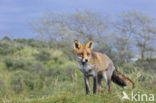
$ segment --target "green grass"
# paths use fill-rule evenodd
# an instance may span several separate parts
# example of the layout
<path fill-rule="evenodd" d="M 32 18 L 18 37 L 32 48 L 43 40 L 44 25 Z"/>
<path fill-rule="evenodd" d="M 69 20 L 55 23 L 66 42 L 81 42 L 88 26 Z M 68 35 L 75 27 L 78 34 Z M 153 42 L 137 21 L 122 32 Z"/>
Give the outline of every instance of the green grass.
<path fill-rule="evenodd" d="M 8 96 L 4 96 L 4 97 L 0 99 L 1 103 L 135 103 L 135 102 L 127 100 L 123 100 L 121 99 L 123 95 L 122 92 L 124 91 L 130 96 L 132 91 L 135 93 L 141 92 L 140 93 L 152 94 L 156 94 L 156 91 L 155 84 L 151 84 L 149 83 L 150 86 L 147 85 L 137 80 L 139 78 L 131 77 L 136 74 L 134 73 L 129 75 L 128 75 L 134 82 L 135 80 L 135 88 L 133 89 L 128 88 L 126 89 L 121 88 L 115 84 L 113 83 L 112 82 L 113 89 L 112 93 L 108 93 L 107 88 L 105 84 L 105 82 L 103 82 L 105 90 L 104 93 L 99 93 L 95 95 L 91 92 L 89 95 L 85 95 L 85 91 L 84 84 L 82 76 L 78 77 L 79 76 L 74 77 L 74 80 L 72 81 L 68 81 L 60 82 L 56 80 L 52 86 L 52 87 L 47 88 L 43 88 L 40 90 L 30 91 L 26 91 L 22 93 L 18 94 L 14 93 L 8 94 Z M 145 103 L 144 101 L 143 103 Z M 153 76 L 154 78 L 154 75 Z"/>

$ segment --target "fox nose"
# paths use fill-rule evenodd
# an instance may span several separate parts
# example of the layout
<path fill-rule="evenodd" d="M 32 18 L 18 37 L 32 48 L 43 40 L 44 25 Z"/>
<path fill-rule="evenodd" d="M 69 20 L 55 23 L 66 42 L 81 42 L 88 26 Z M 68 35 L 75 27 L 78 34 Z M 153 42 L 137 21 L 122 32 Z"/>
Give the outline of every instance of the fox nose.
<path fill-rule="evenodd" d="M 88 61 L 88 59 L 82 59 L 83 64 L 84 63 L 87 63 Z"/>
<path fill-rule="evenodd" d="M 88 59 L 85 59 L 85 62 L 88 62 Z"/>

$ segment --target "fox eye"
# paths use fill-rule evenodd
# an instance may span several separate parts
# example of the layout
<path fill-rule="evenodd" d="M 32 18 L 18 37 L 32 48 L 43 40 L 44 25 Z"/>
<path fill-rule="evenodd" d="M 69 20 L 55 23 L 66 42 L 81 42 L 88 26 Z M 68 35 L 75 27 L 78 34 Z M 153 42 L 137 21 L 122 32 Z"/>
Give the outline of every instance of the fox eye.
<path fill-rule="evenodd" d="M 83 56 L 83 53 L 80 53 L 77 55 L 82 56 Z"/>
<path fill-rule="evenodd" d="M 90 56 L 90 53 L 87 53 L 87 56 Z"/>
<path fill-rule="evenodd" d="M 81 56 L 83 56 L 83 53 L 81 53 Z"/>

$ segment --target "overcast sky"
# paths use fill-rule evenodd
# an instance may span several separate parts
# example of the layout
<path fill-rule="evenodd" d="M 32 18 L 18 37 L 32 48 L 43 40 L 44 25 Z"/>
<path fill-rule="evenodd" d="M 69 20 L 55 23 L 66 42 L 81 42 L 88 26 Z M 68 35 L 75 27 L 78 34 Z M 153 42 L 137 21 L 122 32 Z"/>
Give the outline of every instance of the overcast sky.
<path fill-rule="evenodd" d="M 1 37 L 8 34 L 12 34 L 16 35 L 13 37 L 28 38 L 34 37 L 29 24 L 32 20 L 33 19 L 37 19 L 43 15 L 46 11 L 61 12 L 68 13 L 73 12 L 76 10 L 82 10 L 87 9 L 93 11 L 114 15 L 115 15 L 123 11 L 134 10 L 138 10 L 147 14 L 155 18 L 156 18 L 156 0 L 0 0 L 0 37 Z"/>

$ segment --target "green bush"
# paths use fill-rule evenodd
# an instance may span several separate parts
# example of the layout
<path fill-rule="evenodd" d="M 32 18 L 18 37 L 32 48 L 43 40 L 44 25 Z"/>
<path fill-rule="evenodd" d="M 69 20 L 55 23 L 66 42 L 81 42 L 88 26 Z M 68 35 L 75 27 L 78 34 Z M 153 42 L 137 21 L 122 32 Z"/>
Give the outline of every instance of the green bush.
<path fill-rule="evenodd" d="M 0 55 L 9 55 L 14 54 L 17 50 L 15 46 L 11 44 L 7 43 L 1 43 L 0 41 Z"/>
<path fill-rule="evenodd" d="M 127 63 L 123 64 L 123 65 L 122 69 L 123 67 L 123 72 L 129 74 L 135 72 L 136 67 L 129 63 Z"/>
<path fill-rule="evenodd" d="M 12 91 L 13 89 L 16 93 L 20 93 L 24 90 L 32 90 L 36 89 L 37 90 L 42 88 L 44 84 L 43 83 L 44 81 L 40 78 L 40 74 L 33 73 L 25 71 L 18 71 L 12 76 L 10 84 Z"/>
<path fill-rule="evenodd" d="M 62 81 L 69 80 L 69 81 L 73 79 L 73 75 L 76 73 L 75 66 L 70 64 L 65 65 L 67 64 L 63 65 L 64 66 L 58 66 L 52 67 L 46 70 L 46 73 L 45 71 L 44 75 L 49 78 L 53 78 L 55 81 L 55 78 L 58 78 L 59 81 Z"/>
<path fill-rule="evenodd" d="M 155 72 L 156 72 L 156 68 L 155 70 L 156 64 L 156 59 L 148 59 L 144 60 L 139 60 L 134 64 L 137 66 L 141 68 L 146 71 Z"/>
<path fill-rule="evenodd" d="M 14 39 L 15 42 L 20 44 L 26 46 L 26 45 L 34 48 L 41 48 L 44 47 L 42 48 L 48 47 L 48 43 L 37 40 L 31 39 Z"/>
<path fill-rule="evenodd" d="M 66 76 L 65 80 L 73 80 L 73 76 L 74 76 L 76 72 L 75 68 L 71 65 L 72 66 L 69 66 L 65 68 L 64 69 L 64 75 L 66 75 L 65 78 Z"/>
<path fill-rule="evenodd" d="M 29 45 L 34 48 L 34 47 L 39 48 L 47 48 L 48 46 L 49 45 L 45 42 L 40 41 L 32 39 L 29 39 L 28 41 L 28 45 Z"/>
<path fill-rule="evenodd" d="M 44 50 L 41 51 L 37 54 L 34 55 L 36 59 L 37 60 L 42 62 L 46 62 L 50 60 L 51 58 L 51 57 L 50 53 Z"/>
<path fill-rule="evenodd" d="M 10 84 L 12 91 L 13 89 L 16 93 L 20 93 L 24 90 L 23 79 L 22 80 L 23 76 L 21 72 L 17 72 L 19 73 L 15 73 L 13 77 L 12 76 Z"/>
<path fill-rule="evenodd" d="M 8 70 L 18 70 L 16 69 L 27 70 L 32 69 L 33 63 L 32 61 L 23 59 L 13 59 L 9 57 L 10 58 L 6 58 L 4 61 L 4 63 L 5 63 Z"/>

